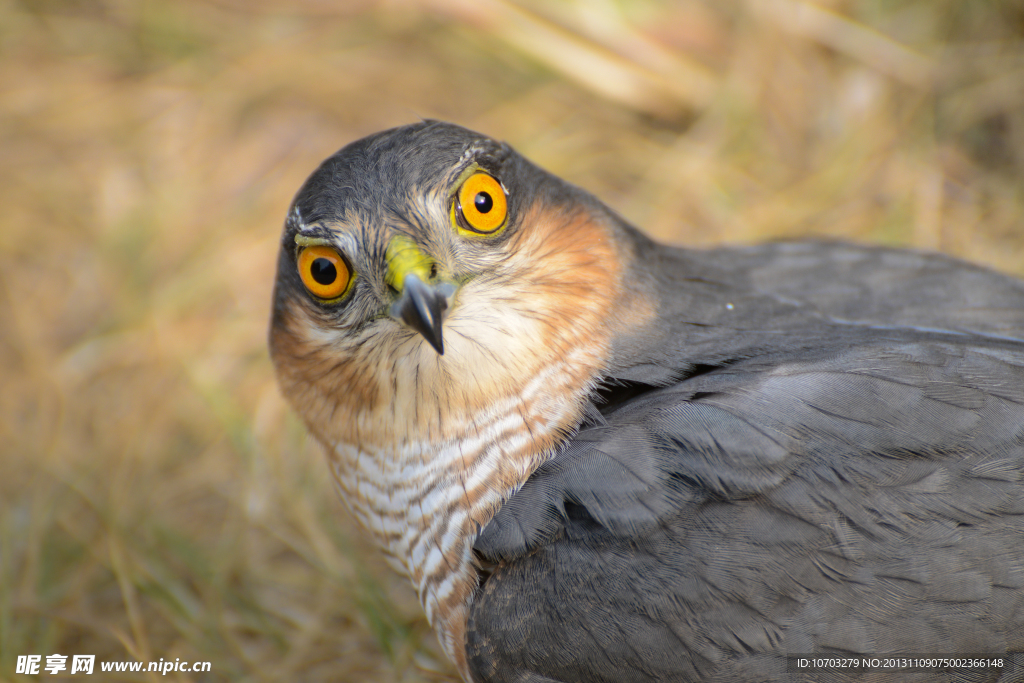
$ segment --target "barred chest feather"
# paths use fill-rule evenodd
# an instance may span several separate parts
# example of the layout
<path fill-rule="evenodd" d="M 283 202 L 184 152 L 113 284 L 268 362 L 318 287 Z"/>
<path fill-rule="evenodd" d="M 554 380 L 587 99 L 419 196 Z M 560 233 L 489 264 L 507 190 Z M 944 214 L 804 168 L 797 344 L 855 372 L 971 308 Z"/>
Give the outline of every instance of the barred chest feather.
<path fill-rule="evenodd" d="M 501 398 L 473 415 L 448 423 L 446 431 L 457 436 L 439 441 L 415 440 L 384 447 L 338 442 L 331 445 L 329 457 L 346 504 L 387 555 L 392 565 L 411 579 L 428 618 L 444 648 L 468 681 L 464 651 L 466 624 L 473 595 L 478 583 L 478 568 L 471 549 L 478 534 L 502 504 L 554 450 L 566 435 L 567 427 L 577 423 L 592 380 L 582 375 L 581 368 L 593 369 L 593 349 L 578 348 L 537 372 L 517 396 Z"/>

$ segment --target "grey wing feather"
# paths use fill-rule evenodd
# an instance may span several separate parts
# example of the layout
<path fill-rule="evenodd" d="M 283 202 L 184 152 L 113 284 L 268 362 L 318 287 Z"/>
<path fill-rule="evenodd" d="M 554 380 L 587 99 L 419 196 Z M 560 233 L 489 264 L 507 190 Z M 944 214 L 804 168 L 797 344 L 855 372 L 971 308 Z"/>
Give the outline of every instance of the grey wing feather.
<path fill-rule="evenodd" d="M 481 680 L 638 681 L 787 680 L 785 653 L 836 652 L 966 653 L 1024 651 L 1024 344 L 912 332 L 860 336 L 845 329 L 822 336 L 814 351 L 763 353 L 634 397 L 606 412 L 603 423 L 584 427 L 560 454 L 540 468 L 483 532 L 475 549 L 497 567 L 478 595 L 470 620 L 469 654 Z"/>
<path fill-rule="evenodd" d="M 706 252 L 706 261 L 741 278 L 743 287 L 816 309 L 831 319 L 862 324 L 900 325 L 906 327 L 935 328 L 1024 340 L 1024 281 L 940 254 L 833 242 L 778 242 L 739 248 L 723 248 Z"/>

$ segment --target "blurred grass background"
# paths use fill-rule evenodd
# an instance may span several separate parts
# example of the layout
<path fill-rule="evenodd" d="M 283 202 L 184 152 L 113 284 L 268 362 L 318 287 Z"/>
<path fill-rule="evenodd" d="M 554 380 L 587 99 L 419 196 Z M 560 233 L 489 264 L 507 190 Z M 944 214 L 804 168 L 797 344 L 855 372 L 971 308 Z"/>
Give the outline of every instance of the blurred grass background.
<path fill-rule="evenodd" d="M 405 582 L 389 572 L 343 512 L 319 452 L 278 395 L 264 347 L 278 231 L 292 194 L 321 159 L 359 136 L 424 117 L 448 119 L 507 140 L 538 163 L 590 190 L 658 238 L 695 246 L 811 235 L 935 249 L 1024 275 L 1024 2 L 1017 0 L 591 0 L 412 0 L 387 3 L 265 0 L 0 0 L 0 628 L 0 680 L 26 680 L 14 674 L 18 654 L 96 654 L 99 660 L 211 660 L 212 674 L 169 674 L 168 681 L 444 681 L 452 675 Z M 106 680 L 156 680 L 126 674 Z"/>

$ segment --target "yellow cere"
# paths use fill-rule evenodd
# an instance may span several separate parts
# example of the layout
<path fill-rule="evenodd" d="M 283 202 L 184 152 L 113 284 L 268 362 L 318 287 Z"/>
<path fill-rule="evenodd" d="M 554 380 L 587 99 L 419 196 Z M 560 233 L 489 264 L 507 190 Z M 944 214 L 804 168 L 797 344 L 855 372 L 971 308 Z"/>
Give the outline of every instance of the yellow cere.
<path fill-rule="evenodd" d="M 463 234 L 478 235 L 487 235 L 494 234 L 504 226 L 507 216 L 507 201 L 505 193 L 499 181 L 485 172 L 477 172 L 467 178 L 457 192 L 457 200 L 453 208 L 453 214 L 458 211 L 463 221 L 455 220 L 456 225 Z"/>
<path fill-rule="evenodd" d="M 307 246 L 298 254 L 298 270 L 303 283 L 311 294 L 321 299 L 328 300 L 338 299 L 346 293 L 352 280 L 351 273 L 345 261 L 335 248 L 328 246 Z"/>
<path fill-rule="evenodd" d="M 434 264 L 433 260 L 422 252 L 416 243 L 410 238 L 404 235 L 397 235 L 390 240 L 386 251 L 385 258 L 388 264 L 386 283 L 399 292 L 403 291 L 405 276 L 414 272 L 424 283 L 429 281 L 432 268 Z"/>

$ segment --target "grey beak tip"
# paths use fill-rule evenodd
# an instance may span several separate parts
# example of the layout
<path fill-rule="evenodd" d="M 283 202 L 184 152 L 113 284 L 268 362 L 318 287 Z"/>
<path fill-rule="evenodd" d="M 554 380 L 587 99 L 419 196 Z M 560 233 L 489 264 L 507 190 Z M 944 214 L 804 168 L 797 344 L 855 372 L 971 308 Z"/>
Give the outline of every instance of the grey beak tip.
<path fill-rule="evenodd" d="M 404 323 L 422 335 L 440 355 L 444 354 L 442 331 L 443 316 L 448 304 L 447 297 L 436 289 L 424 283 L 416 276 L 408 275 L 404 284 L 404 294 L 399 303 L 399 316 Z"/>

